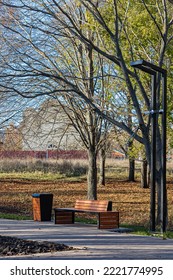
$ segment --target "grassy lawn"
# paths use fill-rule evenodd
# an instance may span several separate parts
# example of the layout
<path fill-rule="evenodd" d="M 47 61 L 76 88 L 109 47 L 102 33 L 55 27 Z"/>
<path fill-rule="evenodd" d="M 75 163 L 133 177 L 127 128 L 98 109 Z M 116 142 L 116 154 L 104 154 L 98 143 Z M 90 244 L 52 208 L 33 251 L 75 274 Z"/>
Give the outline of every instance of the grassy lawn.
<path fill-rule="evenodd" d="M 57 174 L 49 173 L 40 172 L 36 171 L 38 172 L 18 172 L 4 173 L 0 173 L 0 180 L 7 179 L 11 179 L 11 180 L 15 179 L 15 180 L 19 179 L 23 180 L 40 181 L 52 181 L 61 179 L 65 178 L 65 175 L 61 174 Z"/>

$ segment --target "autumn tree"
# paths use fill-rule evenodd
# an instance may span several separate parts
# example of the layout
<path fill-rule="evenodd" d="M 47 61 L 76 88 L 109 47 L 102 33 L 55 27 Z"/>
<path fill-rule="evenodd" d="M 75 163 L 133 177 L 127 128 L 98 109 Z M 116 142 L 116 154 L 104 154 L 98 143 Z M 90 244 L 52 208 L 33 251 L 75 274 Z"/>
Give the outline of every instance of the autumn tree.
<path fill-rule="evenodd" d="M 110 126 L 105 119 L 96 113 L 91 104 L 87 103 L 81 97 L 80 99 L 71 93 L 65 92 L 60 97 L 56 94 L 52 95 L 59 103 L 80 136 L 81 140 L 88 153 L 88 199 L 97 199 L 97 179 L 98 175 L 97 170 L 97 158 L 99 150 L 104 148 L 107 136 L 106 136 Z M 108 74 L 103 75 L 102 70 L 103 66 L 103 62 L 99 54 L 95 53 L 92 48 L 88 48 L 83 45 L 75 38 L 70 37 L 68 40 L 68 47 L 61 46 L 58 51 L 61 51 L 62 59 L 70 69 L 69 76 L 76 86 L 79 88 L 86 98 L 92 102 L 95 98 L 100 99 L 99 105 L 104 111 L 105 107 L 104 103 L 107 95 L 106 88 L 104 84 L 107 83 Z M 89 32 L 88 36 L 93 36 L 94 41 L 94 34 Z M 102 170 L 102 175 L 104 176 Z"/>
<path fill-rule="evenodd" d="M 1 54 L 1 59 L 5 61 L 9 55 L 15 65 L 10 64 L 8 68 L 6 63 L 2 65 L 3 73 L 1 77 L 7 78 L 1 84 L 5 89 L 8 94 L 16 94 L 28 98 L 32 98 L 46 96 L 55 100 L 59 103 L 80 136 L 88 152 L 89 163 L 88 174 L 88 198 L 93 199 L 97 199 L 97 155 L 99 150 L 105 141 L 105 136 L 109 125 L 105 125 L 106 121 L 93 110 L 92 103 L 95 97 L 100 98 L 100 107 L 104 109 L 105 107 L 104 101 L 107 94 L 104 89 L 108 74 L 102 71 L 105 67 L 105 63 L 99 54 L 94 51 L 92 47 L 88 47 L 81 43 L 78 38 L 71 35 L 68 29 L 62 30 L 57 20 L 56 8 L 52 15 L 47 1 L 39 1 L 35 6 L 32 0 L 28 4 L 20 6 L 20 0 L 17 6 L 11 0 L 11 5 L 4 2 L 3 7 L 7 9 L 8 16 L 10 16 L 12 24 L 3 20 L 1 25 L 10 37 L 11 33 L 15 44 L 11 44 L 11 39 L 3 36 L 4 41 L 8 46 L 8 50 Z M 83 22 L 87 21 L 87 13 L 79 6 L 72 5 L 73 14 L 80 18 L 76 23 L 79 29 L 91 40 L 96 40 L 94 32 L 89 30 L 88 26 L 83 25 Z M 13 9 L 14 13 L 8 13 L 8 8 Z M 9 74 L 6 73 L 7 68 L 9 69 Z M 35 8 L 38 13 L 35 14 Z"/>
<path fill-rule="evenodd" d="M 4 138 L 3 149 L 9 151 L 18 151 L 22 149 L 22 140 L 20 132 L 16 126 L 12 123 L 5 129 L 4 135 L 5 133 Z"/>

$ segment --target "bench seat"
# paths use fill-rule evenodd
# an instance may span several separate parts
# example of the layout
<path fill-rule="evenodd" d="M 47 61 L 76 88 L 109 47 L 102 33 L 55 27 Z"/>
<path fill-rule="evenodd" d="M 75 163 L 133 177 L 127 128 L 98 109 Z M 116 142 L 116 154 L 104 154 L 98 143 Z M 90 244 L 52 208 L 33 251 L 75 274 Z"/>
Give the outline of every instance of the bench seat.
<path fill-rule="evenodd" d="M 95 214 L 97 218 L 97 225 L 98 229 L 109 229 L 118 228 L 119 226 L 119 212 L 115 211 L 112 211 L 112 202 L 110 201 L 106 201 L 86 200 L 77 200 L 74 208 L 54 208 L 55 216 L 55 224 L 73 224 L 75 221 L 75 212 L 82 213 L 86 213 Z"/>

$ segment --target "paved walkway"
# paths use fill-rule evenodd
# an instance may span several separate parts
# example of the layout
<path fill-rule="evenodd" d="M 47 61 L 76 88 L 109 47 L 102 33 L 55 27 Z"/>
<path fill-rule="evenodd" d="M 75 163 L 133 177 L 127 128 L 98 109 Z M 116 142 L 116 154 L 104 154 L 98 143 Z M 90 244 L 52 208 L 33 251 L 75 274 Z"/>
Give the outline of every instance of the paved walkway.
<path fill-rule="evenodd" d="M 25 239 L 47 241 L 51 241 L 68 245 L 77 248 L 77 250 L 59 252 L 33 255 L 26 256 L 0 257 L 0 259 L 43 259 L 55 259 L 62 260 L 66 259 L 71 260 L 96 260 L 102 259 L 104 260 L 108 259 L 115 260 L 126 259 L 130 260 L 135 259 L 143 259 L 147 260 L 152 259 L 168 259 L 173 260 L 173 240 L 168 239 L 166 240 L 154 237 L 138 236 L 127 233 L 123 233 L 106 230 L 98 230 L 95 225 L 85 225 L 81 224 L 67 225 L 56 225 L 52 222 L 17 221 L 15 220 L 0 219 L 0 235 L 13 236 Z"/>

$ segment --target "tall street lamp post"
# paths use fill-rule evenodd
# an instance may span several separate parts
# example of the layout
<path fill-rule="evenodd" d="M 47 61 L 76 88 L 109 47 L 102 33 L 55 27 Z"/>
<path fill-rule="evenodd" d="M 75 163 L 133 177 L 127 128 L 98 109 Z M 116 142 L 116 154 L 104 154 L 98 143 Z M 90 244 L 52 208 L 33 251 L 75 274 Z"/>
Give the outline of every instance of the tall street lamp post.
<path fill-rule="evenodd" d="M 162 121 L 161 125 L 162 129 L 161 142 L 162 147 L 161 148 L 161 202 L 160 200 L 161 206 L 161 232 L 166 232 L 167 216 L 167 206 L 166 183 L 166 114 L 167 108 L 166 104 L 167 86 L 167 71 L 164 69 L 155 65 L 144 60 L 138 60 L 130 63 L 131 66 L 139 69 L 151 75 L 152 77 L 152 88 L 151 105 L 151 109 L 149 112 L 151 116 L 151 174 L 150 187 L 151 191 L 150 196 L 150 230 L 155 232 L 155 204 L 156 182 L 156 147 L 157 137 L 156 132 L 157 118 L 157 114 L 162 114 Z M 162 109 L 157 111 L 157 91 L 158 73 L 162 74 L 161 75 L 162 81 Z"/>

